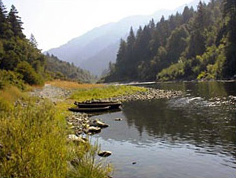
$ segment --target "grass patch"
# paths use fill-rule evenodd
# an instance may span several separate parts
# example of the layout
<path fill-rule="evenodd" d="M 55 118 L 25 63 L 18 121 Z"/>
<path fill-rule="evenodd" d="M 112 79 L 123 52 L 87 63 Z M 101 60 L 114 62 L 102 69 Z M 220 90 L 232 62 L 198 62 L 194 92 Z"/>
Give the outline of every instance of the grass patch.
<path fill-rule="evenodd" d="M 97 99 L 104 99 L 126 95 L 133 94 L 140 91 L 146 91 L 146 89 L 141 87 L 129 86 L 116 86 L 110 85 L 112 86 L 106 86 L 98 88 L 86 89 L 80 89 L 76 91 L 71 95 L 70 99 L 72 99 L 76 100 L 80 102 L 88 100 Z"/>
<path fill-rule="evenodd" d="M 95 88 L 102 87 L 105 85 L 99 84 L 83 84 L 76 82 L 69 81 L 53 80 L 55 81 L 51 81 L 47 82 L 47 84 L 51 84 L 50 85 L 66 89 L 82 89 Z"/>

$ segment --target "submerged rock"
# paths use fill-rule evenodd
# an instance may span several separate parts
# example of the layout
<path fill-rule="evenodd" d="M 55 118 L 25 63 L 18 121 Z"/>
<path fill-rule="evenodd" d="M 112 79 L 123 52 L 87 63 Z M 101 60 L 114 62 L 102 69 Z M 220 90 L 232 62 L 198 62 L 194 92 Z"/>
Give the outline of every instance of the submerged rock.
<path fill-rule="evenodd" d="M 85 132 L 88 134 L 93 134 L 100 133 L 101 132 L 101 128 L 100 127 L 96 127 L 92 126 L 88 128 Z"/>
<path fill-rule="evenodd" d="M 103 157 L 107 157 L 111 155 L 113 153 L 110 151 L 100 151 L 98 154 L 98 156 Z"/>
<path fill-rule="evenodd" d="M 115 121 L 122 121 L 122 118 L 115 118 Z"/>

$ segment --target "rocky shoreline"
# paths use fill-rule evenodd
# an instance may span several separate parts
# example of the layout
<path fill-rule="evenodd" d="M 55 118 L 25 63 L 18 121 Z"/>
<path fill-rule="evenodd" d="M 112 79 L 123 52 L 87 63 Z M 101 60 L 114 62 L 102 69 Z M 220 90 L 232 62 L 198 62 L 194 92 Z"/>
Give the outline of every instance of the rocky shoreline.
<path fill-rule="evenodd" d="M 68 139 L 75 141 L 81 142 L 85 142 L 86 140 L 84 136 L 88 135 L 92 135 L 101 132 L 103 128 L 108 127 L 106 124 L 98 119 L 93 120 L 91 119 L 91 115 L 85 113 L 73 112 L 72 111 L 71 115 L 66 118 L 68 124 L 70 129 L 71 129 L 75 132 L 73 134 L 69 135 Z M 165 98 L 169 98 L 176 97 L 182 95 L 182 92 L 178 91 L 170 91 L 148 88 L 147 91 L 142 92 L 138 92 L 134 94 L 120 96 L 103 100 L 91 100 L 97 102 L 101 101 L 120 102 L 122 103 L 131 101 L 142 100 L 148 100 Z M 120 121 L 123 119 L 119 118 L 115 118 L 114 122 L 115 121 Z M 91 101 L 87 101 L 85 102 L 89 102 Z"/>
<path fill-rule="evenodd" d="M 71 113 L 66 119 L 68 127 L 72 132 L 68 137 L 68 141 L 79 142 L 83 143 L 88 142 L 87 136 L 99 133 L 103 130 L 101 129 L 108 127 L 108 125 L 98 119 L 91 120 L 91 115 L 84 113 L 75 112 L 71 112 Z M 129 94 L 107 99 L 97 100 L 91 100 L 94 101 L 100 101 L 121 102 L 121 103 L 139 100 L 148 100 L 165 98 L 170 99 L 168 98 L 176 97 L 182 95 L 182 92 L 178 91 L 158 90 L 160 89 L 147 88 L 147 90 L 145 91 L 138 92 L 134 94 Z M 63 89 L 49 85 L 45 85 L 43 89 L 38 89 L 30 93 L 32 97 L 33 96 L 37 96 L 44 99 L 45 98 L 50 99 L 54 103 L 65 100 L 67 98 L 68 98 L 72 91 Z M 111 155 L 111 152 L 107 151 L 98 154 L 97 155 L 106 157 Z M 121 121 L 121 118 L 115 118 L 114 121 Z M 85 102 L 91 102 L 90 100 Z"/>

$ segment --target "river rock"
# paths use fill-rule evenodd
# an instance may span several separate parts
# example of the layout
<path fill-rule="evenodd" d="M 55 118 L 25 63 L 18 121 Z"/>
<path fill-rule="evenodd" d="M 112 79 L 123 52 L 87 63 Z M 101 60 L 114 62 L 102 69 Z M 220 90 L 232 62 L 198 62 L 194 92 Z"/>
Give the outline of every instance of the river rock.
<path fill-rule="evenodd" d="M 115 121 L 122 121 L 122 118 L 115 118 Z"/>
<path fill-rule="evenodd" d="M 98 156 L 103 157 L 107 157 L 111 155 L 113 153 L 110 151 L 100 151 L 98 154 Z"/>
<path fill-rule="evenodd" d="M 85 140 L 81 137 L 79 137 L 73 134 L 69 134 L 71 135 L 68 135 L 68 140 L 75 141 L 73 142 L 78 142 L 85 143 Z"/>
<path fill-rule="evenodd" d="M 105 128 L 109 126 L 109 125 L 101 121 L 97 120 L 93 120 L 92 122 L 91 120 L 90 126 L 98 127 L 103 128 Z"/>
<path fill-rule="evenodd" d="M 85 132 L 88 134 L 93 134 L 100 133 L 101 132 L 101 128 L 99 127 L 90 126 Z"/>

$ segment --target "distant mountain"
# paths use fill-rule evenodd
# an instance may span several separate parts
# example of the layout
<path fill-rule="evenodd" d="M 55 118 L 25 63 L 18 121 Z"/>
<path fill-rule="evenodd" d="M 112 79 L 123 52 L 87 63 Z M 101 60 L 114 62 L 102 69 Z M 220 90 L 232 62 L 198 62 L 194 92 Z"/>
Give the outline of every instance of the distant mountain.
<path fill-rule="evenodd" d="M 56 56 L 61 59 L 72 63 L 85 69 L 90 71 L 92 74 L 99 75 L 107 68 L 110 61 L 115 63 L 116 55 L 118 50 L 119 44 L 121 38 L 126 38 L 131 27 L 132 26 L 135 32 L 139 28 L 137 27 L 147 24 L 149 20 L 154 19 L 156 22 L 159 21 L 162 16 L 167 17 L 172 14 L 177 12 L 177 11 L 181 12 L 185 5 L 173 10 L 160 10 L 155 13 L 151 15 L 143 15 L 131 16 L 123 19 L 115 23 L 109 23 L 95 28 L 81 36 L 78 37 L 71 40 L 67 43 L 57 48 L 54 48 L 48 51 L 47 52 Z M 195 0 L 189 5 L 195 7 L 199 0 Z"/>

